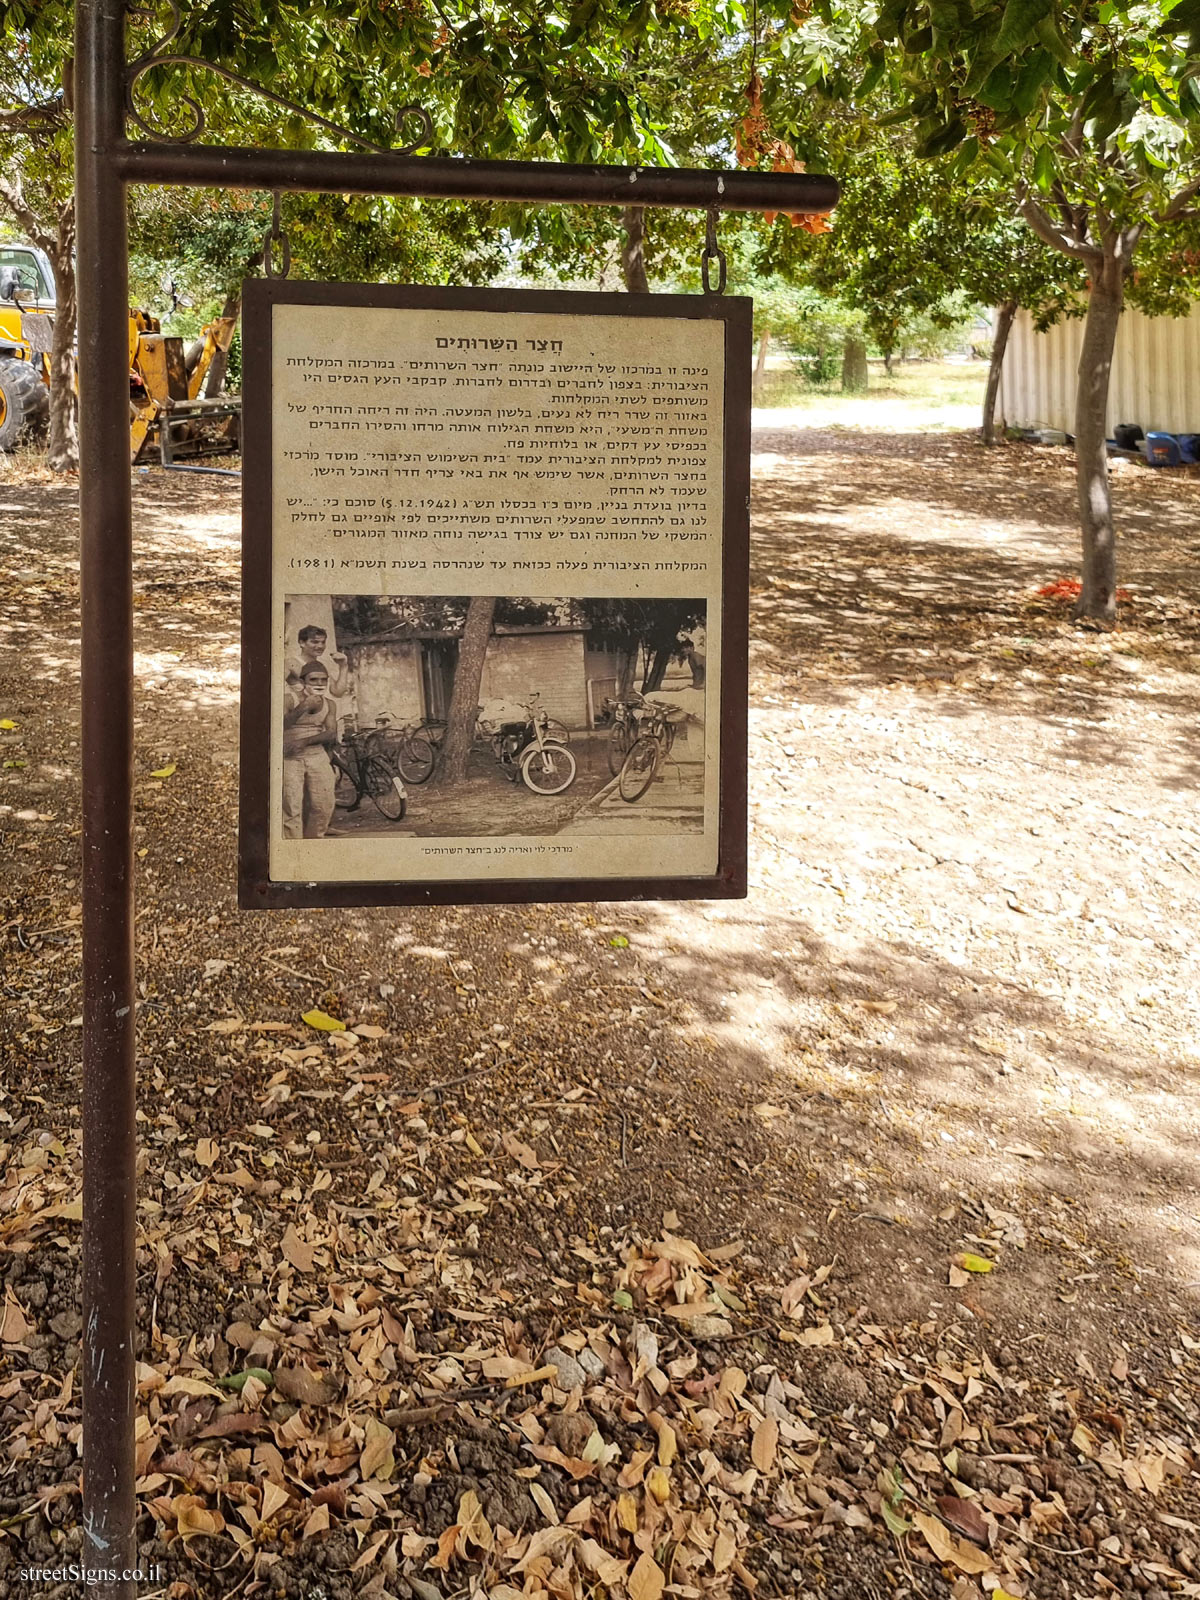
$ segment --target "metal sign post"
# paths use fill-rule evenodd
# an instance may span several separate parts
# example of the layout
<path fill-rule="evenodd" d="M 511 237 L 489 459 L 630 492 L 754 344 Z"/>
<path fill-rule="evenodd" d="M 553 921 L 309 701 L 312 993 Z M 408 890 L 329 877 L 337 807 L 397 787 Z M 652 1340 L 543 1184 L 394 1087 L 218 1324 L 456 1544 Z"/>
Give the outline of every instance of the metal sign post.
<path fill-rule="evenodd" d="M 353 153 L 211 147 L 190 142 L 204 131 L 199 109 L 185 98 L 182 112 L 194 121 L 178 138 L 132 142 L 124 136 L 127 116 L 146 128 L 133 107 L 133 88 L 143 73 L 183 63 L 215 73 L 282 105 L 280 97 L 211 64 L 168 53 L 181 22 L 176 8 L 170 33 L 132 63 L 125 58 L 126 0 L 77 0 L 75 37 L 77 246 L 79 336 L 84 966 L 83 1118 L 83 1365 L 84 1563 L 102 1576 L 90 1585 L 105 1600 L 131 1600 L 135 1593 L 134 1403 L 135 1321 L 135 970 L 133 952 L 132 752 L 133 742 L 131 483 L 128 450 L 127 243 L 126 186 L 131 183 L 345 193 L 371 193 L 539 204 L 631 205 L 732 211 L 829 212 L 837 201 L 837 183 L 825 176 L 460 160 L 381 150 L 297 106 L 290 109 L 362 148 Z M 406 107 L 398 120 L 429 119 Z"/>

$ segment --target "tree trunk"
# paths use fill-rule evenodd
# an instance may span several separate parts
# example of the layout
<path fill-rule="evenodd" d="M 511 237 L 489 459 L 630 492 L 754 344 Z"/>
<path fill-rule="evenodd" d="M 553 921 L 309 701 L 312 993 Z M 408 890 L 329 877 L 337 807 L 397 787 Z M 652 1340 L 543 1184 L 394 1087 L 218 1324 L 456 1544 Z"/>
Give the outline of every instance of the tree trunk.
<path fill-rule="evenodd" d="M 1106 250 L 1103 266 L 1092 271 L 1082 349 L 1079 362 L 1075 412 L 1077 490 L 1082 536 L 1082 590 L 1075 611 L 1075 617 L 1111 625 L 1116 620 L 1116 552 L 1106 440 L 1106 415 L 1113 354 L 1124 297 L 1124 259 Z"/>
<path fill-rule="evenodd" d="M 75 220 L 73 204 L 61 207 L 53 250 L 48 251 L 56 282 L 55 316 L 50 361 L 49 430 L 46 464 L 57 473 L 78 469 L 78 403 L 74 385 L 76 313 L 77 296 L 74 263 Z"/>
<path fill-rule="evenodd" d="M 205 398 L 217 398 L 222 394 L 228 365 L 228 351 L 217 349 L 205 380 L 204 394 Z M 239 290 L 230 292 L 226 297 L 220 314 L 222 318 L 237 317 L 240 313 L 241 296 Z"/>
<path fill-rule="evenodd" d="M 617 682 L 617 697 L 621 699 L 627 699 L 632 689 L 638 653 L 640 647 L 636 644 L 621 653 L 621 662 Z"/>
<path fill-rule="evenodd" d="M 884 362 L 885 372 L 889 377 L 893 375 L 893 365 L 894 353 L 891 349 L 884 351 Z"/>
<path fill-rule="evenodd" d="M 645 223 L 644 208 L 639 206 L 624 207 L 623 218 L 625 237 L 622 248 L 622 266 L 626 290 L 630 292 L 649 293 L 649 286 L 644 257 Z"/>
<path fill-rule="evenodd" d="M 445 783 L 461 781 L 465 776 L 476 723 L 482 674 L 496 606 L 496 596 L 471 596 L 456 665 L 439 781 Z"/>
<path fill-rule="evenodd" d="M 999 308 L 991 349 L 990 363 L 982 414 L 982 441 L 987 447 L 995 444 L 995 414 L 1003 362 L 1011 328 L 1018 308 L 1017 302 L 1009 300 L 1003 303 Z"/>
<path fill-rule="evenodd" d="M 847 334 L 844 341 L 841 380 L 842 392 L 865 392 L 868 387 L 867 351 L 865 343 L 856 337 Z"/>
<path fill-rule="evenodd" d="M 766 366 L 770 332 L 769 327 L 764 327 L 760 336 L 757 358 L 753 376 L 752 389 L 753 398 L 756 403 L 760 400 L 766 373 Z"/>
<path fill-rule="evenodd" d="M 661 687 L 670 654 L 664 649 L 659 648 L 646 654 L 645 669 L 641 691 L 643 695 L 655 692 Z"/>

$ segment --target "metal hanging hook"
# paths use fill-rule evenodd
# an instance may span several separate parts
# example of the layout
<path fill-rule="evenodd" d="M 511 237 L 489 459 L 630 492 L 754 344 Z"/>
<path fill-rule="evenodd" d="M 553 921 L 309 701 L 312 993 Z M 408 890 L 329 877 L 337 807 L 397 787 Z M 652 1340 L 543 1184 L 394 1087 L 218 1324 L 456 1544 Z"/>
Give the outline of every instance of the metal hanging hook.
<path fill-rule="evenodd" d="M 273 197 L 272 223 L 265 237 L 262 257 L 265 276 L 269 278 L 287 278 L 290 272 L 291 260 L 290 244 L 287 233 L 281 228 L 281 196 L 279 191 L 275 191 Z M 274 249 L 277 244 L 280 250 L 281 260 L 279 271 L 274 266 Z"/>
<path fill-rule="evenodd" d="M 707 212 L 705 243 L 701 259 L 701 270 L 703 291 L 706 295 L 721 294 L 725 292 L 727 281 L 727 262 L 724 252 L 720 249 L 717 238 L 717 226 L 718 208 L 712 205 Z M 714 290 L 710 280 L 710 262 L 715 260 L 718 265 L 718 280 Z"/>

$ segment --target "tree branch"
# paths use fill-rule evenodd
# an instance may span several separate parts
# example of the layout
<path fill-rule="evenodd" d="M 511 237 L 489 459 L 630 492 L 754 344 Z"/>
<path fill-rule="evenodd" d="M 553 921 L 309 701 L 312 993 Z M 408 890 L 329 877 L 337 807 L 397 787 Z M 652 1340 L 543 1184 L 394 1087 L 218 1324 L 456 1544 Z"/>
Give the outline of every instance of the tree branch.
<path fill-rule="evenodd" d="M 1096 247 L 1084 244 L 1073 239 L 1057 226 L 1041 206 L 1028 195 L 1018 198 L 1018 209 L 1026 222 L 1045 242 L 1061 252 L 1094 265 L 1103 260 L 1103 251 Z"/>
<path fill-rule="evenodd" d="M 60 95 L 43 102 L 17 107 L 7 107 L 0 109 L 0 127 L 12 131 L 23 132 L 39 126 L 63 126 L 66 122 L 63 99 Z"/>
<path fill-rule="evenodd" d="M 7 178 L 0 176 L 0 201 L 11 213 L 29 240 L 43 249 L 54 243 L 35 214 L 26 203 L 19 182 L 15 185 Z"/>
<path fill-rule="evenodd" d="M 1200 191 L 1200 175 L 1176 193 L 1156 220 L 1161 223 L 1179 220 L 1184 217 L 1189 217 L 1196 214 L 1188 209 L 1189 203 Z"/>

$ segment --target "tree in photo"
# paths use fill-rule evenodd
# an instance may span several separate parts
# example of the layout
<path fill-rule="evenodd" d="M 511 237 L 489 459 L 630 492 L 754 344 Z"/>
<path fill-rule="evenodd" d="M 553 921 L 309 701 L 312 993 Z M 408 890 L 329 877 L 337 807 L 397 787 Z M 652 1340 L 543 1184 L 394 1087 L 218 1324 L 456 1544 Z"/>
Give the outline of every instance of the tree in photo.
<path fill-rule="evenodd" d="M 469 600 L 455 671 L 441 765 L 434 782 L 451 783 L 461 781 L 465 776 L 476 724 L 483 670 L 497 604 L 496 597 L 476 595 Z"/>
<path fill-rule="evenodd" d="M 705 623 L 707 606 L 703 600 L 687 599 L 583 598 L 576 602 L 580 613 L 589 630 L 589 643 L 594 647 L 615 649 L 623 654 L 626 664 L 618 690 L 625 695 L 634 687 L 633 680 L 639 658 L 644 662 L 643 681 L 637 686 L 643 694 L 651 693 L 660 687 L 672 657 L 679 654 L 679 636 Z"/>

